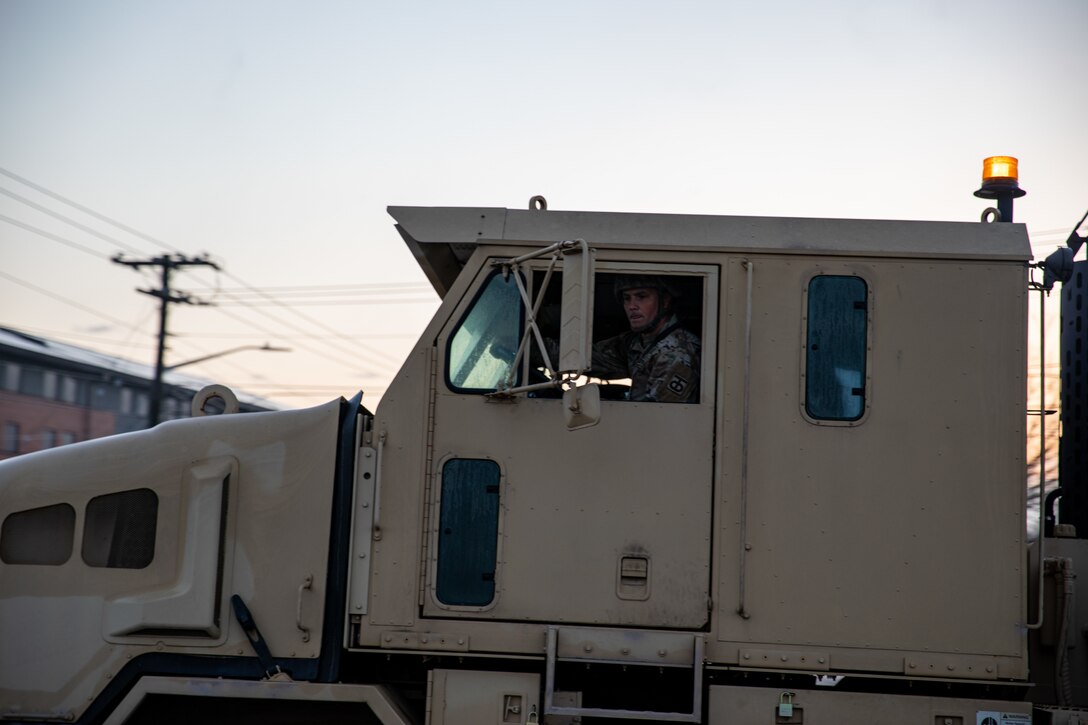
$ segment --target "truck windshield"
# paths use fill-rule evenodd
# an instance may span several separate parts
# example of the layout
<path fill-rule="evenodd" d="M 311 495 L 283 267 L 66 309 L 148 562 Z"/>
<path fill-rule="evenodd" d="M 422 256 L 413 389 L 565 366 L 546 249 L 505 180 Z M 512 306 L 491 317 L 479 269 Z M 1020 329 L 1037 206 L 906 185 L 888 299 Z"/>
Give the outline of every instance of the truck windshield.
<path fill-rule="evenodd" d="M 497 271 L 485 285 L 451 339 L 448 360 L 449 383 L 453 389 L 494 391 L 507 375 L 514 360 L 521 336 L 522 308 L 519 291 L 512 275 L 505 277 Z M 518 384 L 517 375 L 513 383 Z"/>

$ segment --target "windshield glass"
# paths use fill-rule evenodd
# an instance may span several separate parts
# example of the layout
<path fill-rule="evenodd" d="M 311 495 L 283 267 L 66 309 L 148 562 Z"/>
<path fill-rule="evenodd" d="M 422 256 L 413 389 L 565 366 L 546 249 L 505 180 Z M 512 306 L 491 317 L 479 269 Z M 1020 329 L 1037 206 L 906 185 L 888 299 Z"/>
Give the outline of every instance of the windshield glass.
<path fill-rule="evenodd" d="M 520 340 L 522 308 L 519 292 L 513 276 L 496 273 L 489 280 L 452 337 L 449 351 L 447 375 L 452 388 L 466 390 L 495 390 L 506 377 L 514 360 Z"/>

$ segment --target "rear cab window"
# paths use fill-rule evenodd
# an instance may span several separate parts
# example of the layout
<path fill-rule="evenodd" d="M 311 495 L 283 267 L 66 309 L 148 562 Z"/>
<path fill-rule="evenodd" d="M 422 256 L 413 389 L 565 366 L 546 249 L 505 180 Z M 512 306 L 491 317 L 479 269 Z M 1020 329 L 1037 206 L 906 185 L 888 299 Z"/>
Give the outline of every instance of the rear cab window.
<path fill-rule="evenodd" d="M 805 415 L 813 422 L 857 423 L 862 419 L 868 406 L 869 290 L 867 282 L 859 276 L 826 274 L 811 277 L 805 292 L 805 335 L 803 377 L 803 407 Z"/>

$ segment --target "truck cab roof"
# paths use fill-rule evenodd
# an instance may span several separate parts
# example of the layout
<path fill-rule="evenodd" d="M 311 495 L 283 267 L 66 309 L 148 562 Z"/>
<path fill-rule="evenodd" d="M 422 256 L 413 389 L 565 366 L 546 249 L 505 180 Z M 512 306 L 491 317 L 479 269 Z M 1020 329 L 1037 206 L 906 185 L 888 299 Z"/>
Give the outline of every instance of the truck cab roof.
<path fill-rule="evenodd" d="M 1030 260 L 1032 256 L 1026 228 L 1024 224 L 994 224 L 959 222 L 695 215 L 512 209 L 493 207 L 433 207 L 391 206 L 386 210 L 397 222 L 396 227 L 437 292 L 444 297 L 477 245 L 498 243 L 531 246 L 574 238 L 584 238 L 592 248 L 642 248 L 659 250 L 820 255 L 852 257 L 880 257 L 988 260 Z"/>

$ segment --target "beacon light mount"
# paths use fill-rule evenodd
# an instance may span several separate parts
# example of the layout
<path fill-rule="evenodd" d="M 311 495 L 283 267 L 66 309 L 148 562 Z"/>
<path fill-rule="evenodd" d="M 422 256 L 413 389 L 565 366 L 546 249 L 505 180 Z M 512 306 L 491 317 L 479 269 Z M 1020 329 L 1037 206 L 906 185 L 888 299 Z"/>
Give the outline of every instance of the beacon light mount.
<path fill-rule="evenodd" d="M 982 217 L 985 222 L 989 216 L 996 222 L 1013 222 L 1013 199 L 1024 196 L 1027 192 L 1019 187 L 1018 176 L 1018 158 L 1009 156 L 993 156 L 983 160 L 982 186 L 974 192 L 975 197 L 997 200 L 997 209 L 989 208 L 984 211 Z"/>

